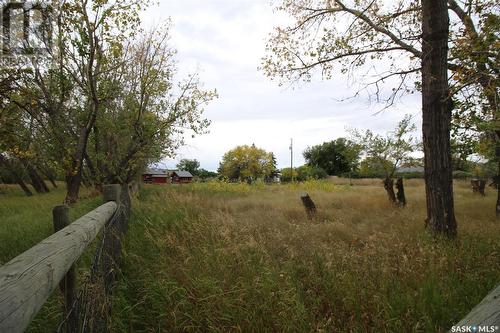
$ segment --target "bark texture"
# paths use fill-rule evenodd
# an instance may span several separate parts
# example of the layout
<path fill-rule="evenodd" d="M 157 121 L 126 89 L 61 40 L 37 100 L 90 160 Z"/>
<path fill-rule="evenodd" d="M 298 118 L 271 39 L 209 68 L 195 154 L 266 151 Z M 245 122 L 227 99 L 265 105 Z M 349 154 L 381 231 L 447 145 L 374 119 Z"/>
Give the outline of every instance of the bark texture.
<path fill-rule="evenodd" d="M 38 193 L 46 193 L 50 192 L 49 188 L 48 188 L 43 179 L 39 174 L 33 165 L 29 161 L 22 159 L 22 163 L 25 168 L 30 179 L 33 187 L 36 191 Z"/>
<path fill-rule="evenodd" d="M 388 177 L 386 177 L 383 182 L 384 186 L 384 188 L 386 191 L 390 202 L 394 204 L 398 203 L 397 202 L 396 197 L 394 190 L 394 183 L 392 179 Z"/>
<path fill-rule="evenodd" d="M 406 206 L 406 199 L 405 195 L 404 188 L 403 178 L 399 177 L 396 184 L 397 191 L 397 195 L 398 205 L 403 206 L 403 207 Z"/>
<path fill-rule="evenodd" d="M 449 93 L 447 66 L 448 52 L 449 18 L 446 0 L 422 0 L 422 44 L 423 49 L 422 68 L 423 143 L 424 149 L 426 198 L 427 210 L 426 225 L 433 233 L 453 237 L 457 234 L 457 225 L 454 212 L 453 188 L 450 146 L 450 131 L 452 103 Z"/>

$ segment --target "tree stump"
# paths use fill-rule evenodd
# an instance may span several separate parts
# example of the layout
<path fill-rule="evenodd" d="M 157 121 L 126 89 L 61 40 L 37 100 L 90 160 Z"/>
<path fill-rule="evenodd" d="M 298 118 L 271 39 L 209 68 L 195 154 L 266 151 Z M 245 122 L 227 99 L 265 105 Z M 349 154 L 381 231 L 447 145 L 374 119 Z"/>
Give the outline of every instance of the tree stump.
<path fill-rule="evenodd" d="M 301 193 L 301 199 L 304 206 L 309 220 L 311 220 L 315 218 L 317 211 L 316 206 L 309 195 L 307 193 L 303 193 L 302 195 Z"/>
<path fill-rule="evenodd" d="M 397 192 L 397 196 L 398 204 L 403 207 L 406 206 L 406 201 L 404 189 L 403 178 L 399 177 L 401 178 L 398 178 L 396 184 Z"/>
<path fill-rule="evenodd" d="M 480 194 L 483 196 L 485 196 L 485 192 L 486 182 L 485 180 L 480 180 L 479 183 L 479 189 L 478 189 Z"/>
<path fill-rule="evenodd" d="M 471 186 L 473 193 L 478 193 L 479 191 L 479 180 L 477 179 L 472 179 L 471 182 Z"/>
<path fill-rule="evenodd" d="M 475 179 L 471 180 L 471 185 L 473 192 L 474 193 L 478 193 L 482 195 L 483 196 L 485 196 L 485 193 L 486 181 L 481 179 Z"/>

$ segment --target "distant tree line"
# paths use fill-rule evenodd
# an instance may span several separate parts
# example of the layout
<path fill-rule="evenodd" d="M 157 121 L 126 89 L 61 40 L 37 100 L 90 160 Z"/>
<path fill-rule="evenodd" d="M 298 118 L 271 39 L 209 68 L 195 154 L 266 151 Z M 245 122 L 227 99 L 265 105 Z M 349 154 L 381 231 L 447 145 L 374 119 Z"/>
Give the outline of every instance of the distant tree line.
<path fill-rule="evenodd" d="M 225 154 L 220 164 L 218 171 L 219 178 L 231 181 L 245 181 L 250 183 L 255 180 L 288 182 L 295 181 L 299 182 L 317 179 L 322 179 L 332 176 L 355 178 L 380 178 L 390 201 L 396 205 L 404 206 L 406 202 L 404 191 L 404 178 L 424 178 L 423 159 L 414 155 L 422 151 L 422 144 L 415 135 L 416 127 L 410 115 L 406 115 L 393 130 L 388 131 L 385 135 L 376 134 L 369 130 L 351 129 L 349 138 L 340 138 L 307 148 L 303 153 L 306 164 L 293 169 L 287 168 L 277 170 L 274 155 L 253 145 L 236 147 Z M 479 162 L 470 161 L 471 152 L 467 155 L 453 148 L 453 175 L 457 178 L 470 178 L 475 177 L 483 179 L 492 178 L 495 173 L 495 164 L 494 160 Z M 200 164 L 195 161 L 183 160 L 178 166 L 196 175 Z"/>

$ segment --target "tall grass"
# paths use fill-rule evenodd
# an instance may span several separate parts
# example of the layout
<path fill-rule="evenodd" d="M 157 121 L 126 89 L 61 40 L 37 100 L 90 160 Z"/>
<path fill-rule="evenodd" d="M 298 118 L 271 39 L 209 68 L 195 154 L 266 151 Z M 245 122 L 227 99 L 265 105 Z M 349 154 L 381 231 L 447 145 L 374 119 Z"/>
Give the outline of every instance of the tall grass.
<path fill-rule="evenodd" d="M 147 332 L 153 331 L 278 332 L 445 332 L 483 298 L 500 280 L 498 265 L 500 261 L 500 224 L 495 221 L 493 193 L 484 198 L 472 194 L 465 183 L 456 183 L 455 190 L 459 235 L 457 241 L 435 240 L 424 232 L 425 202 L 422 181 L 412 179 L 407 188 L 408 207 L 404 209 L 392 207 L 378 181 L 360 186 L 335 185 L 330 182 L 317 182 L 298 185 L 256 185 L 213 183 L 182 186 L 147 186 L 135 203 L 129 231 L 124 248 L 125 253 L 123 275 L 115 294 L 113 330 Z M 318 207 L 318 221 L 309 222 L 298 197 L 301 191 L 308 191 Z"/>

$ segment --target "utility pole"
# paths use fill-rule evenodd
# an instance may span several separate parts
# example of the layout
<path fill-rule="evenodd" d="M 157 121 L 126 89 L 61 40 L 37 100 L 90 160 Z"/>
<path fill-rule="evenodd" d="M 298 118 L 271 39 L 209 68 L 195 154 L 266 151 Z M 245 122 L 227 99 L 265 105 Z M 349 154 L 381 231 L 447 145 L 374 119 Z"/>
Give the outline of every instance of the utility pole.
<path fill-rule="evenodd" d="M 291 164 L 291 169 L 290 167 L 291 173 L 291 181 L 294 182 L 293 167 L 293 138 L 291 138 L 290 148 Z"/>

